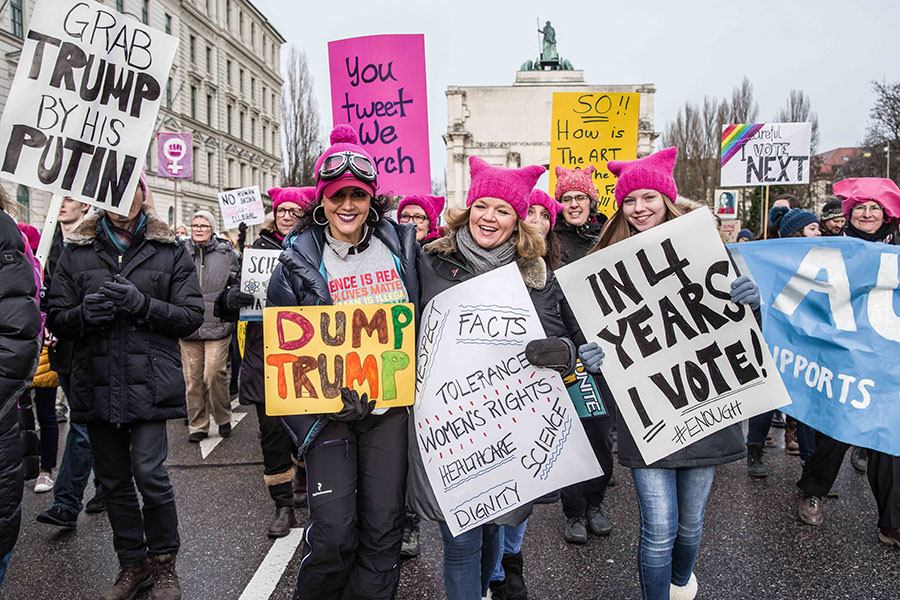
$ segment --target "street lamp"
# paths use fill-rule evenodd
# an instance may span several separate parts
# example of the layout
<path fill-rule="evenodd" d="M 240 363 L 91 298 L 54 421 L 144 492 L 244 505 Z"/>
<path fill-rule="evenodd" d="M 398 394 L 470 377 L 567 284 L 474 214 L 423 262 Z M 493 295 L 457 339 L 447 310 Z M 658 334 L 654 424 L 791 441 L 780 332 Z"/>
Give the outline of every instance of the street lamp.
<path fill-rule="evenodd" d="M 884 147 L 884 151 L 886 154 L 887 159 L 886 162 L 886 179 L 890 179 L 890 145 L 889 143 Z"/>

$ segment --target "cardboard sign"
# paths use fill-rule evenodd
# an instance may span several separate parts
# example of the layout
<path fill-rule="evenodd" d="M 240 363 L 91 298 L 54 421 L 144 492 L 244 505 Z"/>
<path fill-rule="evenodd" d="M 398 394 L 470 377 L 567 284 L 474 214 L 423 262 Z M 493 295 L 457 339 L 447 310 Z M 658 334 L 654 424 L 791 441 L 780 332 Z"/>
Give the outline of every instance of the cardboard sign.
<path fill-rule="evenodd" d="M 557 277 L 587 339 L 598 342 L 606 354 L 601 370 L 643 457 L 648 465 L 721 429 L 790 402 L 750 307 L 730 302 L 730 284 L 737 276 L 708 210 L 700 209 L 621 241 L 556 271 Z"/>
<path fill-rule="evenodd" d="M 180 178 L 191 179 L 193 174 L 193 156 L 192 133 L 158 132 L 157 137 L 157 176 L 168 178 Z"/>
<path fill-rule="evenodd" d="M 237 189 L 218 193 L 218 199 L 225 229 L 237 229 L 242 222 L 249 226 L 262 223 L 265 219 L 265 211 L 258 185 L 245 188 Z"/>
<path fill-rule="evenodd" d="M 760 287 L 763 300 L 763 330 L 778 369 L 794 403 L 784 409 L 786 413 L 833 438 L 851 444 L 900 457 L 900 401 L 900 373 L 893 362 L 900 353 L 900 302 L 898 298 L 898 265 L 900 261 L 900 247 L 842 237 L 780 239 L 735 245 L 734 258 L 746 267 Z"/>
<path fill-rule="evenodd" d="M 410 304 L 297 307 L 267 307 L 263 311 L 266 375 L 266 412 L 270 415 L 315 414 L 337 412 L 342 408 L 341 387 L 348 387 L 377 401 L 376 408 L 412 405 L 414 399 L 415 381 L 415 353 L 414 306 Z"/>
<path fill-rule="evenodd" d="M 739 186 L 809 184 L 811 135 L 811 123 L 771 123 L 767 124 L 736 124 L 723 126 L 721 149 L 721 173 L 720 184 L 724 187 Z"/>
<path fill-rule="evenodd" d="M 614 191 L 617 178 L 610 173 L 606 165 L 609 160 L 633 160 L 637 158 L 638 126 L 640 93 L 612 93 L 606 94 L 571 92 L 555 92 L 553 96 L 551 134 L 551 147 L 549 193 L 554 196 L 556 181 L 555 166 L 562 166 L 569 169 L 595 165 L 594 181 L 599 193 L 599 212 L 609 217 L 615 210 Z"/>
<path fill-rule="evenodd" d="M 356 130 L 362 146 L 373 156 L 377 166 L 379 191 L 392 195 L 431 194 L 431 188 L 424 34 L 408 35 L 376 35 L 329 42 L 328 48 L 333 120 L 334 124 L 348 124 Z"/>
<path fill-rule="evenodd" d="M 725 240 L 729 243 L 733 243 L 737 242 L 737 238 L 742 226 L 742 221 L 738 220 L 731 220 L 729 221 L 723 220 L 722 225 L 720 229 L 720 233 Z"/>
<path fill-rule="evenodd" d="M 0 123 L 1 175 L 11 181 L 81 201 L 118 214 L 128 215 L 144 164 L 164 88 L 177 46 L 177 39 L 153 29 L 100 3 L 71 0 L 37 0 L 31 15 L 30 28 L 24 38 L 15 76 Z"/>
<path fill-rule="evenodd" d="M 722 221 L 733 220 L 737 218 L 738 207 L 740 199 L 740 192 L 737 190 L 716 189 L 714 195 L 714 212 Z"/>
<path fill-rule="evenodd" d="M 243 256 L 241 279 L 241 291 L 254 296 L 254 303 L 250 306 L 241 308 L 239 320 L 244 321 L 261 321 L 263 317 L 263 310 L 266 305 L 266 299 L 268 284 L 277 265 L 282 250 L 245 248 Z"/>
<path fill-rule="evenodd" d="M 558 372 L 533 367 L 525 357 L 526 342 L 546 336 L 515 263 L 458 284 L 435 297 L 424 310 L 419 332 L 414 427 L 418 447 L 433 491 L 453 536 L 473 528 L 549 492 L 602 474 Z"/>

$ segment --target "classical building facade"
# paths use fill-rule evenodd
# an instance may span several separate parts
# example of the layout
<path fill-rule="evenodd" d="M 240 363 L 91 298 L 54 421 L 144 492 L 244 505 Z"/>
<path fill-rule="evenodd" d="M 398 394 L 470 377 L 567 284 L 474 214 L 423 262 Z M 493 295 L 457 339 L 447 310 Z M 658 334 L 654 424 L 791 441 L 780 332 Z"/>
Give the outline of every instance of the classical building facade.
<path fill-rule="evenodd" d="M 448 108 L 448 129 L 443 137 L 447 150 L 447 200 L 449 206 L 463 206 L 469 185 L 468 156 L 476 155 L 496 166 L 515 167 L 535 164 L 549 167 L 552 102 L 553 93 L 557 91 L 596 93 L 640 93 L 638 157 L 654 152 L 654 139 L 659 136 L 654 130 L 654 84 L 594 85 L 585 82 L 583 71 L 570 69 L 552 70 L 521 70 L 517 72 L 514 84 L 510 86 L 450 86 L 446 92 Z"/>
<path fill-rule="evenodd" d="M 280 49 L 285 40 L 252 3 L 246 0 L 104 0 L 107 4 L 179 39 L 179 47 L 167 83 L 155 131 L 189 132 L 193 134 L 193 178 L 178 180 L 156 177 L 156 135 L 148 146 L 146 170 L 157 213 L 171 224 L 186 223 L 197 209 L 204 208 L 218 215 L 217 193 L 223 190 L 258 184 L 262 192 L 279 183 L 281 168 L 280 130 L 281 120 L 281 100 Z M 4 104 L 15 72 L 24 32 L 36 0 L 10 0 L 10 8 L 0 15 L 0 43 L 6 59 L 6 69 L 0 71 L 0 101 Z M 36 190 L 28 190 L 28 208 L 19 201 L 18 209 L 37 227 L 43 223 L 50 194 Z M 23 186 L 2 182 L 12 199 L 23 198 Z"/>

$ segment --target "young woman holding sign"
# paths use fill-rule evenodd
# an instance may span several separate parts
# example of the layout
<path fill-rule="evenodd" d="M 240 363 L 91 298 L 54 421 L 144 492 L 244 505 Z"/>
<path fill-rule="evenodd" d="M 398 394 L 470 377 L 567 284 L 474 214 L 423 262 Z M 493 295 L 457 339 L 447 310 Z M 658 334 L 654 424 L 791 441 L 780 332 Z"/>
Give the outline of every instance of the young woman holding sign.
<path fill-rule="evenodd" d="M 717 465 L 741 459 L 745 452 L 740 424 L 735 424 L 702 439 L 650 465 L 644 463 L 626 423 L 620 418 L 617 422 L 619 463 L 631 469 L 638 501 L 641 522 L 638 555 L 639 576 L 644 600 L 691 599 L 697 594 L 697 579 L 692 572 L 700 542 L 706 503 Z M 604 248 L 681 216 L 683 212 L 673 203 L 677 196 L 677 188 L 672 174 L 677 154 L 677 148 L 669 148 L 635 161 L 609 161 L 608 168 L 618 179 L 615 190 L 617 209 L 605 226 L 593 251 Z M 749 305 L 755 310 L 759 308 L 759 292 L 756 284 L 744 275 L 731 282 L 731 301 Z M 598 373 L 603 359 L 603 352 L 595 342 L 579 347 L 579 355 L 588 372 Z"/>
<path fill-rule="evenodd" d="M 376 409 L 366 396 L 344 387 L 341 392 L 344 409 L 329 415 L 281 417 L 306 463 L 310 520 L 305 533 L 303 554 L 294 595 L 295 600 L 342 598 L 393 599 L 398 583 L 407 462 L 407 408 Z M 361 147 L 354 129 L 339 124 L 331 134 L 331 145 L 316 162 L 315 208 L 303 215 L 284 243 L 285 249 L 267 287 L 269 306 L 306 306 L 356 303 L 361 295 L 377 304 L 418 302 L 415 228 L 384 219 L 389 200 L 376 194 L 376 169 L 374 159 Z M 338 279 L 357 282 L 376 281 L 362 275 L 377 273 L 403 283 L 386 291 L 328 285 Z"/>

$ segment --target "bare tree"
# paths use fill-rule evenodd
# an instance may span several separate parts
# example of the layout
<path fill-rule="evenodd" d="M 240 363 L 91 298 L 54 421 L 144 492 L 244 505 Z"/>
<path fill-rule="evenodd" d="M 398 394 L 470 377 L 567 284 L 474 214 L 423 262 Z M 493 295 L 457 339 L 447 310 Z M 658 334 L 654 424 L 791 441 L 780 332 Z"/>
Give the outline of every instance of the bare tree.
<path fill-rule="evenodd" d="M 727 107 L 726 103 L 707 96 L 701 107 L 688 101 L 678 113 L 674 122 L 668 124 L 664 136 L 664 146 L 678 146 L 679 154 L 675 169 L 675 176 L 681 195 L 700 202 L 709 202 L 718 182 L 719 170 L 717 160 L 722 126 L 726 119 Z"/>
<path fill-rule="evenodd" d="M 759 110 L 758 105 L 753 96 L 753 87 L 749 79 L 745 76 L 740 86 L 733 89 L 728 116 L 731 124 L 746 123 L 754 123 L 758 117 Z"/>
<path fill-rule="evenodd" d="M 431 194 L 435 196 L 444 196 L 446 193 L 446 181 L 445 176 L 443 173 L 439 176 L 431 176 Z"/>
<path fill-rule="evenodd" d="M 323 148 L 321 121 L 314 92 L 313 81 L 304 52 L 292 46 L 287 59 L 282 98 L 282 124 L 284 141 L 283 152 L 283 186 L 306 186 L 315 185 L 314 165 Z"/>
<path fill-rule="evenodd" d="M 819 140 L 819 132 L 818 119 L 816 113 L 812 112 L 808 95 L 801 90 L 791 90 L 789 96 L 786 106 L 782 107 L 776 115 L 775 122 L 790 123 L 800 123 L 809 122 L 812 124 L 811 147 L 812 154 L 816 153 Z"/>

